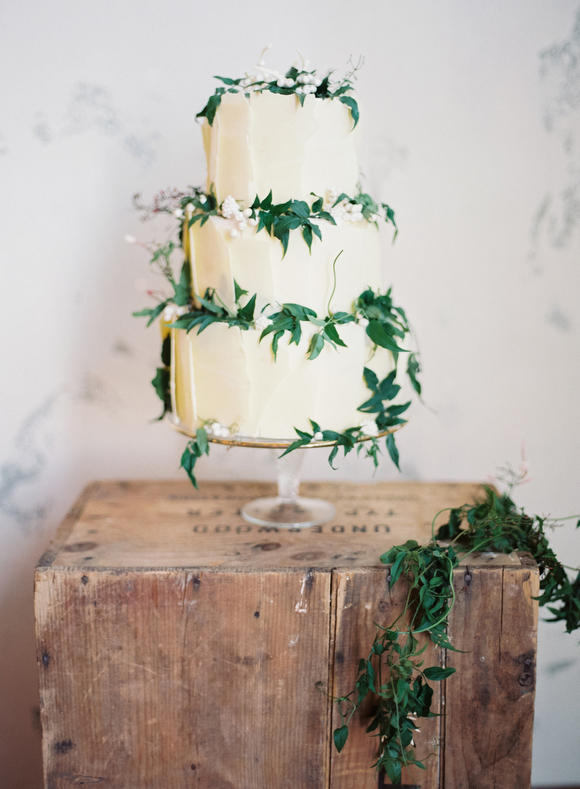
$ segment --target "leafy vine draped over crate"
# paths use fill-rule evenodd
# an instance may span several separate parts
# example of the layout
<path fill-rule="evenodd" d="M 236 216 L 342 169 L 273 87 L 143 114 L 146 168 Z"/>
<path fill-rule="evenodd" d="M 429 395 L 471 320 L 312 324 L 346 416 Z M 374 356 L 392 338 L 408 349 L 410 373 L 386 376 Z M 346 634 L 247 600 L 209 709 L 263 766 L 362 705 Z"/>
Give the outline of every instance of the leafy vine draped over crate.
<path fill-rule="evenodd" d="M 485 497 L 473 503 L 441 511 L 434 516 L 432 542 L 423 546 L 413 539 L 392 548 L 380 557 L 381 562 L 390 565 L 389 584 L 391 588 L 402 578 L 409 584 L 404 610 L 388 627 L 377 624 L 377 632 L 367 657 L 360 659 L 355 689 L 335 699 L 342 723 L 334 732 L 334 745 L 340 753 L 346 743 L 352 718 L 370 696 L 377 710 L 366 731 L 377 739 L 376 760 L 373 765 L 379 773 L 384 772 L 393 783 L 400 783 L 403 769 L 409 766 L 426 767 L 415 752 L 414 732 L 419 729 L 419 719 L 432 717 L 433 690 L 429 683 L 448 679 L 455 671 L 453 667 L 425 666 L 422 659 L 428 644 L 421 645 L 418 636 L 424 632 L 435 645 L 447 650 L 456 650 L 447 637 L 447 623 L 455 601 L 453 570 L 471 554 L 482 551 L 506 553 L 522 551 L 530 554 L 537 563 L 540 573 L 540 595 L 537 601 L 553 615 L 547 621 L 563 621 L 568 634 L 580 628 L 580 571 L 561 564 L 549 544 L 545 529 L 557 522 L 545 517 L 531 516 L 516 506 L 510 495 L 517 480 L 513 479 L 506 493 L 498 494 L 492 487 L 485 487 Z M 436 518 L 448 511 L 448 521 L 435 532 Z M 567 570 L 576 571 L 576 578 L 570 578 Z"/>

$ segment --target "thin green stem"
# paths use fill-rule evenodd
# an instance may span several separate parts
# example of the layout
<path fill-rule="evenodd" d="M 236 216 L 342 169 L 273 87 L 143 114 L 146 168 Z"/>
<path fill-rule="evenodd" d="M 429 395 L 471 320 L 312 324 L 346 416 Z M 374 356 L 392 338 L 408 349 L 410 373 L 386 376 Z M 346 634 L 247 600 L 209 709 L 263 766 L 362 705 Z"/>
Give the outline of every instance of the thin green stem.
<path fill-rule="evenodd" d="M 342 249 L 337 255 L 334 260 L 332 265 L 333 275 L 333 285 L 331 293 L 328 301 L 327 310 L 329 317 L 332 317 L 331 307 L 331 303 L 336 291 L 337 281 L 336 268 L 336 264 L 339 258 L 342 255 L 343 251 Z"/>

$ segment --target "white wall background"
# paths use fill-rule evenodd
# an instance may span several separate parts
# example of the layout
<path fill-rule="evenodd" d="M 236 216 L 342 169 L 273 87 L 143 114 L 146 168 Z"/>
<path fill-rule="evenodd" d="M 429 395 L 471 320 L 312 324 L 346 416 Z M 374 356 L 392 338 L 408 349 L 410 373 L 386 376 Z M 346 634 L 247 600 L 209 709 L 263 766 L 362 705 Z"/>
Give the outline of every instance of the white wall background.
<path fill-rule="evenodd" d="M 535 511 L 559 515 L 578 512 L 580 227 L 580 7 L 577 0 L 394 2 L 222 2 L 123 0 L 116 2 L 2 0 L 0 7 L 0 243 L 3 345 L 0 468 L 0 739 L 3 787 L 39 787 L 39 743 L 33 645 L 32 568 L 64 513 L 86 481 L 104 477 L 176 477 L 181 440 L 165 425 L 147 423 L 159 407 L 148 383 L 158 355 L 157 334 L 129 315 L 145 303 L 134 282 L 146 274 L 146 258 L 122 241 L 125 233 L 148 236 L 131 209 L 131 193 L 201 182 L 204 167 L 199 132 L 192 119 L 213 89 L 212 74 L 236 75 L 255 62 L 264 43 L 273 42 L 272 66 L 286 67 L 299 47 L 316 65 L 342 67 L 349 55 L 366 57 L 358 85 L 366 136 L 362 157 L 369 190 L 395 206 L 401 230 L 396 246 L 385 246 L 385 269 L 415 324 L 423 352 L 425 394 L 431 409 L 417 407 L 400 440 L 404 477 L 421 479 L 485 479 L 507 460 L 517 464 L 524 444 L 532 481 L 518 492 L 518 501 Z M 541 627 L 534 767 L 535 783 L 564 783 L 580 776 L 577 734 L 580 724 L 577 636 L 567 636 L 557 624 Z M 215 451 L 199 472 L 202 477 L 234 477 L 242 472 L 241 454 Z M 554 534 L 555 545 L 568 563 L 580 563 L 578 537 L 571 526 Z M 332 478 L 367 478 L 371 469 L 352 460 Z M 270 475 L 263 454 L 245 456 L 252 477 Z M 328 477 L 324 456 L 309 456 L 308 476 Z M 395 477 L 386 462 L 376 477 Z"/>

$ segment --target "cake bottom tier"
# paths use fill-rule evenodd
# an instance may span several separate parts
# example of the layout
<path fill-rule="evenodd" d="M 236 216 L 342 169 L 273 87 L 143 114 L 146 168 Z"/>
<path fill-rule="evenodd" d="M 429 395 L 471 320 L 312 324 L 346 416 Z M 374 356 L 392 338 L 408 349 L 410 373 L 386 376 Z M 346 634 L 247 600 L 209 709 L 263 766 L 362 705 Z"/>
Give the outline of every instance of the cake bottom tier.
<path fill-rule="evenodd" d="M 381 348 L 376 350 L 361 327 L 353 323 L 340 327 L 340 334 L 347 347 L 325 347 L 316 359 L 308 360 L 307 352 L 312 332 L 305 332 L 299 345 L 289 344 L 285 338 L 280 341 L 276 360 L 267 337 L 259 344 L 259 334 L 256 330 L 243 331 L 236 327 L 216 325 L 199 334 L 178 329 L 171 329 L 171 397 L 173 414 L 181 427 L 192 432 L 208 420 L 215 420 L 241 436 L 287 439 L 296 437 L 294 428 L 311 431 L 309 419 L 315 420 L 322 428 L 340 431 L 359 425 L 369 417 L 356 410 L 370 395 L 363 378 L 364 366 L 374 370 L 381 379 L 393 369 L 394 363 L 391 353 Z"/>

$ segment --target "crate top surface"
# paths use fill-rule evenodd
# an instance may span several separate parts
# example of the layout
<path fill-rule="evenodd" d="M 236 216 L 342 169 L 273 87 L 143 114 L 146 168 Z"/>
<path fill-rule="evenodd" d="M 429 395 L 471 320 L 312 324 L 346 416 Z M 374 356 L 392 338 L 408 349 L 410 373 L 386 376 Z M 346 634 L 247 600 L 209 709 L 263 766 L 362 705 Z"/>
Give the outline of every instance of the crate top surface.
<path fill-rule="evenodd" d="M 336 507 L 336 519 L 324 525 L 301 530 L 252 525 L 243 520 L 239 512 L 241 505 L 253 497 L 274 495 L 274 486 L 266 483 L 242 482 L 203 482 L 198 492 L 186 481 L 108 481 L 91 483 L 83 492 L 60 527 L 50 548 L 40 560 L 39 567 L 85 569 L 124 568 L 159 569 L 183 567 L 245 571 L 316 568 L 384 568 L 378 557 L 392 546 L 413 538 L 422 544 L 430 539 L 432 518 L 442 508 L 462 505 L 481 493 L 481 485 L 474 483 L 444 483 L 398 482 L 363 484 L 343 483 L 302 483 L 301 495 L 330 499 Z M 501 555 L 480 554 L 469 558 L 469 565 L 520 567 L 523 561 L 517 554 Z"/>

